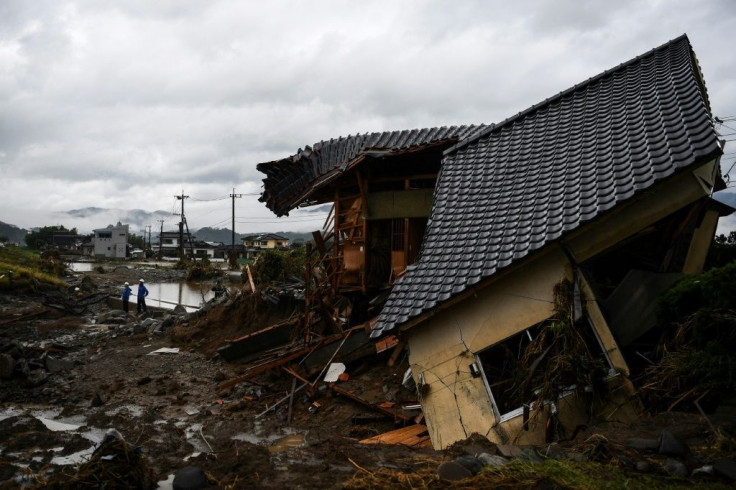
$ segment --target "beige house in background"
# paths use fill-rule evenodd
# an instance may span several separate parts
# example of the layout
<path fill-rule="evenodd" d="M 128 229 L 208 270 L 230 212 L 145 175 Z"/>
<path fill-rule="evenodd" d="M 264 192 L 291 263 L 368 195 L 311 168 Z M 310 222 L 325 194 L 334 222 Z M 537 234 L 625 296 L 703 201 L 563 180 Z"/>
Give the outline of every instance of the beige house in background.
<path fill-rule="evenodd" d="M 287 238 L 273 234 L 261 234 L 257 235 L 252 235 L 243 237 L 243 243 L 245 247 L 250 248 L 267 249 L 284 248 L 288 245 L 289 241 Z"/>

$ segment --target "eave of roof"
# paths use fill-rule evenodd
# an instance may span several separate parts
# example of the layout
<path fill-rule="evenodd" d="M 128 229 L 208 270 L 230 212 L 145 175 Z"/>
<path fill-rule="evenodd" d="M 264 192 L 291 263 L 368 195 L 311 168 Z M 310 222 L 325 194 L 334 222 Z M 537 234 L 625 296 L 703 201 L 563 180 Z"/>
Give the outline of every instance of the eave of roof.
<path fill-rule="evenodd" d="M 443 142 L 453 143 L 485 127 L 469 125 L 371 133 L 351 136 L 316 143 L 313 147 L 308 147 L 287 158 L 258 164 L 257 169 L 265 174 L 263 194 L 259 200 L 265 203 L 277 216 L 282 216 L 306 200 L 316 191 L 358 164 L 367 156 L 376 156 L 376 153 L 389 154 L 413 148 L 427 148 Z"/>

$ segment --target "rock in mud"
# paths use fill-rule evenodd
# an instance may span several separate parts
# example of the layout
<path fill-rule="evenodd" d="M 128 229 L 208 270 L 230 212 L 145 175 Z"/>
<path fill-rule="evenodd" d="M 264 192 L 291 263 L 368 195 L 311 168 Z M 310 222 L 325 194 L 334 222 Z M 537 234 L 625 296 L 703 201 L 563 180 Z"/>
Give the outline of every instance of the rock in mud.
<path fill-rule="evenodd" d="M 685 477 L 689 475 L 689 472 L 685 464 L 673 458 L 667 458 L 664 467 L 667 472 L 676 476 Z"/>
<path fill-rule="evenodd" d="M 48 371 L 52 373 L 55 373 L 72 370 L 74 367 L 74 362 L 70 360 L 66 359 L 61 359 L 50 357 L 46 357 L 45 362 L 45 366 Z"/>
<path fill-rule="evenodd" d="M 638 438 L 631 438 L 625 441 L 625 445 L 633 449 L 649 451 L 654 451 L 658 449 L 660 445 L 660 441 L 658 439 Z"/>
<path fill-rule="evenodd" d="M 0 379 L 8 379 L 13 376 L 13 372 L 15 368 L 15 361 L 11 355 L 7 354 L 0 354 Z"/>
<path fill-rule="evenodd" d="M 437 472 L 440 479 L 447 481 L 456 481 L 471 477 L 473 476 L 472 472 L 462 465 L 454 461 L 443 462 L 438 468 Z"/>
<path fill-rule="evenodd" d="M 469 455 L 463 455 L 463 456 L 456 457 L 454 461 L 467 469 L 474 475 L 478 474 L 482 470 L 483 465 L 476 457 Z"/>
<path fill-rule="evenodd" d="M 507 460 L 501 456 L 497 455 L 492 455 L 488 453 L 482 453 L 478 455 L 478 459 L 484 466 L 497 467 L 504 466 L 508 464 L 508 460 Z"/>
<path fill-rule="evenodd" d="M 736 461 L 730 458 L 725 457 L 718 460 L 713 464 L 713 468 L 716 473 L 720 475 L 724 476 L 728 478 L 732 481 L 736 481 Z"/>
<path fill-rule="evenodd" d="M 672 433 L 666 430 L 663 430 L 660 435 L 658 452 L 664 455 L 680 457 L 685 456 L 689 453 L 689 448 Z"/>
<path fill-rule="evenodd" d="M 176 472 L 173 482 L 173 488 L 176 490 L 193 490 L 206 488 L 210 486 L 205 474 L 199 467 L 189 466 L 182 468 Z"/>

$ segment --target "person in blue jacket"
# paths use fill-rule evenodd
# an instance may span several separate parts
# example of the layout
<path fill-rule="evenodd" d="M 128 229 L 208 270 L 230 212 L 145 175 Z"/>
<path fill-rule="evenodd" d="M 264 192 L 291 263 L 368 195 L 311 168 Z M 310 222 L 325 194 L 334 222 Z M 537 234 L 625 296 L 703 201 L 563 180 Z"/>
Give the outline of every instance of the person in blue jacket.
<path fill-rule="evenodd" d="M 147 307 L 145 301 L 146 296 L 148 296 L 149 292 L 144 284 L 144 279 L 140 279 L 137 294 L 137 311 L 140 315 L 141 312 L 147 312 Z"/>
<path fill-rule="evenodd" d="M 125 282 L 124 285 L 123 293 L 122 294 L 122 299 L 123 309 L 127 314 L 129 311 L 129 301 L 132 291 L 132 290 L 129 286 L 129 282 Z"/>

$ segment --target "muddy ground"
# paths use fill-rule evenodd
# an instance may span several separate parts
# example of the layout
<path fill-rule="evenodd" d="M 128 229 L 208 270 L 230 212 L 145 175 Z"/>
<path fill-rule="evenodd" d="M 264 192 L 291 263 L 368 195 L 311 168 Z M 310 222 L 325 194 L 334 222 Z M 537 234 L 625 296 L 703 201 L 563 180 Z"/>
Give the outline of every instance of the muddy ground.
<path fill-rule="evenodd" d="M 376 413 L 322 389 L 296 394 L 290 424 L 286 402 L 264 415 L 259 415 L 290 393 L 292 377 L 273 372 L 219 393 L 218 383 L 236 377 L 245 366 L 223 361 L 215 351 L 228 340 L 265 327 L 293 314 L 295 305 L 288 303 L 264 308 L 255 297 L 211 308 L 204 314 L 165 320 L 164 327 L 152 332 L 141 325 L 143 318 L 122 315 L 100 302 L 79 316 L 43 305 L 44 296 L 30 292 L 20 294 L 0 293 L 0 345 L 7 352 L 17 349 L 25 360 L 24 373 L 0 380 L 0 488 L 42 487 L 52 482 L 72 478 L 105 436 L 107 429 L 116 429 L 131 447 L 139 448 L 160 487 L 170 489 L 173 475 L 184 466 L 196 466 L 204 470 L 215 488 L 340 488 L 358 474 L 389 468 L 411 473 L 432 470 L 457 454 L 396 446 L 359 444 L 360 440 L 395 428 L 392 420 L 376 418 Z M 598 433 L 615 442 L 631 437 L 657 437 L 663 428 L 673 431 L 696 452 L 703 451 L 703 464 L 713 440 L 709 422 L 697 414 L 673 413 L 644 418 L 631 425 L 601 425 L 589 427 L 578 436 L 578 442 Z M 401 359 L 392 367 L 387 367 L 387 355 L 373 356 L 348 366 L 350 378 L 344 385 L 372 402 L 388 401 L 400 404 L 415 401 L 415 395 L 401 386 L 407 359 Z M 117 295 L 123 281 L 135 283 L 140 276 L 152 281 L 178 279 L 180 272 L 152 269 L 138 270 L 121 267 L 82 275 L 89 277 L 96 291 Z M 733 426 L 733 411 L 721 413 L 717 423 Z M 178 353 L 151 354 L 161 348 L 179 348 Z M 69 280 L 72 291 L 82 276 Z M 159 321 L 169 314 L 157 313 Z"/>
<path fill-rule="evenodd" d="M 42 485 L 60 474 L 73 474 L 110 428 L 117 429 L 129 444 L 141 448 L 154 472 L 156 481 L 168 480 L 179 469 L 188 465 L 201 467 L 220 486 L 279 488 L 329 488 L 349 479 L 356 471 L 354 464 L 367 467 L 387 466 L 411 469 L 441 460 L 441 455 L 432 451 L 414 451 L 401 447 L 380 447 L 357 444 L 357 440 L 394 428 L 392 420 L 373 423 L 370 427 L 352 424 L 353 415 L 375 415 L 319 389 L 309 398 L 304 390 L 295 396 L 291 425 L 286 423 L 288 403 L 259 418 L 255 416 L 285 396 L 291 388 L 291 377 L 263 375 L 256 383 L 242 383 L 225 393 L 217 393 L 217 383 L 235 377 L 244 366 L 222 361 L 214 351 L 229 338 L 234 338 L 289 316 L 294 305 L 286 304 L 282 312 L 277 306 L 256 314 L 247 302 L 218 321 L 219 310 L 157 333 L 130 331 L 141 319 L 131 315 L 126 320 L 112 315 L 105 302 L 78 316 L 43 305 L 43 297 L 32 293 L 0 295 L 0 339 L 4 345 L 16 342 L 33 364 L 47 364 L 46 357 L 70 363 L 54 373 L 47 368 L 31 370 L 32 375 L 0 380 L 0 485 L 7 487 Z M 367 364 L 356 366 L 351 383 L 369 397 L 394 397 L 402 389 L 398 381 L 406 368 L 405 363 L 388 370 L 383 362 L 378 369 Z M 181 273 L 157 269 L 135 270 L 119 267 L 102 273 L 83 273 L 92 280 L 96 292 L 109 290 L 114 296 L 124 280 L 135 284 L 140 275 L 149 282 L 176 279 Z M 42 419 L 78 427 L 72 431 L 47 427 Z M 150 354 L 161 348 L 180 348 L 177 354 Z M 308 409 L 316 399 L 321 405 L 315 414 Z"/>

